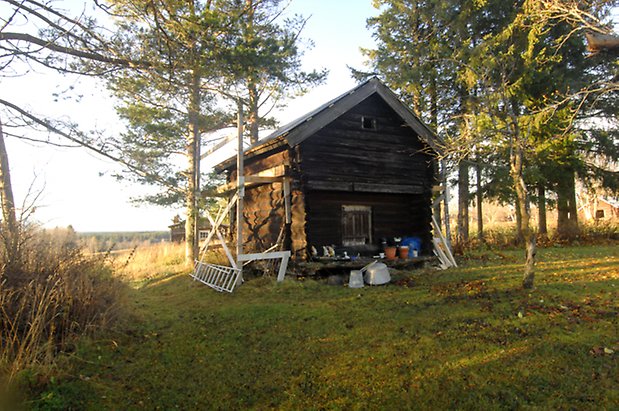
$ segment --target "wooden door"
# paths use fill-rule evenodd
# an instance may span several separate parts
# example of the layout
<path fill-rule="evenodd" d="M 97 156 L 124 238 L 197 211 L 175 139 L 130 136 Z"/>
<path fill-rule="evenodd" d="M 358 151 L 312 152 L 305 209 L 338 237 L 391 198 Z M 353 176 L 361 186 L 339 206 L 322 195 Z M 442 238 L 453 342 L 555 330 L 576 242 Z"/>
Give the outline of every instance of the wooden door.
<path fill-rule="evenodd" d="M 372 228 L 371 207 L 369 206 L 351 205 L 342 205 L 342 246 L 354 246 L 370 244 L 372 243 Z"/>

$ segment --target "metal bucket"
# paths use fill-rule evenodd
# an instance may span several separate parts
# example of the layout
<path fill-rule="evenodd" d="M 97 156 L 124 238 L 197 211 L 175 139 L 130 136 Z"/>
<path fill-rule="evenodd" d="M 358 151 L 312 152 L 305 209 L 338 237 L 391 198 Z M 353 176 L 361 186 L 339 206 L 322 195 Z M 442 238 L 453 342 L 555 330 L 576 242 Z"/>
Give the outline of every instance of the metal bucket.
<path fill-rule="evenodd" d="M 390 282 L 390 274 L 387 266 L 383 263 L 375 263 L 368 266 L 365 270 L 365 282 L 370 285 L 381 285 L 386 284 Z"/>

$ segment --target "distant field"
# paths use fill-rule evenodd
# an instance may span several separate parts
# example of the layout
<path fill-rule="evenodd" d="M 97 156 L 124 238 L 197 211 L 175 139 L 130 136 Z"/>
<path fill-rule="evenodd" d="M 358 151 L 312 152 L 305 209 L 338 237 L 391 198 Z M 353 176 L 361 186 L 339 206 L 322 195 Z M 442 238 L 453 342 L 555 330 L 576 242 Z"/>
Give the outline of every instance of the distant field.
<path fill-rule="evenodd" d="M 152 244 L 170 241 L 170 231 L 147 231 L 133 232 L 129 231 L 127 232 L 81 232 L 77 233 L 79 240 L 86 249 L 92 252 L 102 252 L 110 250 L 125 250 L 136 246 Z"/>
<path fill-rule="evenodd" d="M 125 320 L 114 329 L 80 341 L 74 354 L 68 355 L 57 379 L 49 383 L 44 392 L 34 393 L 30 403 L 35 409 L 474 409 L 616 409 L 619 397 L 619 246 L 611 245 L 540 248 L 535 291 L 524 291 L 519 286 L 522 267 L 522 251 L 483 251 L 470 256 L 458 268 L 440 272 L 433 269 L 393 272 L 394 282 L 387 286 L 352 289 L 311 280 L 300 281 L 289 278 L 277 285 L 272 278 L 251 279 L 232 294 L 220 294 L 188 278 L 186 269 L 180 270 L 181 250 L 144 256 L 153 262 L 151 268 L 126 277 Z M 167 263 L 155 266 L 158 259 Z"/>

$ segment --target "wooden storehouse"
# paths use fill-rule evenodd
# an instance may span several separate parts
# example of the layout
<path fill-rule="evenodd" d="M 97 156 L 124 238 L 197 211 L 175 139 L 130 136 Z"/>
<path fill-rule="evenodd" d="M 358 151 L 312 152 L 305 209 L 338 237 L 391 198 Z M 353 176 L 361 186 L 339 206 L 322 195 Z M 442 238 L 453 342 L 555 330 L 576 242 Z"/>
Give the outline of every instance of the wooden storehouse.
<path fill-rule="evenodd" d="M 185 227 L 186 221 L 179 218 L 176 218 L 172 225 L 167 226 L 170 230 L 170 241 L 179 243 L 185 241 Z M 201 242 L 205 240 L 210 232 L 212 227 L 209 221 L 205 218 L 200 218 L 199 221 L 198 233 L 199 241 Z M 222 226 L 224 233 L 227 229 L 227 225 Z"/>
<path fill-rule="evenodd" d="M 381 239 L 412 236 L 419 237 L 422 242 L 422 254 L 431 254 L 431 197 L 437 174 L 436 157 L 437 147 L 435 134 L 427 127 L 378 79 L 372 78 L 304 116 L 284 126 L 246 150 L 244 172 L 246 179 L 244 202 L 243 236 L 246 252 L 262 252 L 280 241 L 284 249 L 291 250 L 293 258 L 306 259 L 314 246 L 321 254 L 323 245 L 333 245 L 350 253 L 372 254 L 379 250 Z M 226 173 L 228 184 L 219 190 L 223 193 L 231 193 L 236 186 L 236 160 L 231 158 L 216 166 L 216 171 Z"/>
<path fill-rule="evenodd" d="M 595 214 L 594 218 L 597 220 L 606 220 L 619 219 L 619 200 L 615 199 L 600 197 L 599 196 L 595 210 Z"/>

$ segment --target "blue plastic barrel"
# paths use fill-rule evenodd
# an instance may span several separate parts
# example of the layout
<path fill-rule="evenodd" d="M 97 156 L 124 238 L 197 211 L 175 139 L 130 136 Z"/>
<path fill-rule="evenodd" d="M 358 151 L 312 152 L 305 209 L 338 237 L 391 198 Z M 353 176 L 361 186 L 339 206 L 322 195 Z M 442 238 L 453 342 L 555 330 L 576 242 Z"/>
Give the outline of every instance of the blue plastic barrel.
<path fill-rule="evenodd" d="M 414 236 L 410 236 L 412 237 L 404 237 L 401 242 L 401 245 L 410 247 L 409 248 L 409 255 L 413 256 L 412 255 L 412 250 L 416 250 L 420 253 L 421 252 L 421 248 L 422 242 L 421 238 Z"/>

